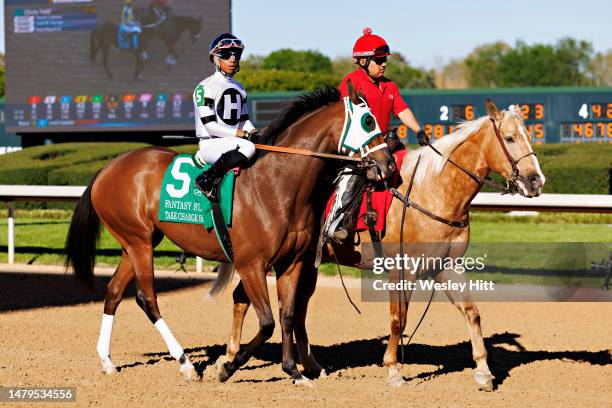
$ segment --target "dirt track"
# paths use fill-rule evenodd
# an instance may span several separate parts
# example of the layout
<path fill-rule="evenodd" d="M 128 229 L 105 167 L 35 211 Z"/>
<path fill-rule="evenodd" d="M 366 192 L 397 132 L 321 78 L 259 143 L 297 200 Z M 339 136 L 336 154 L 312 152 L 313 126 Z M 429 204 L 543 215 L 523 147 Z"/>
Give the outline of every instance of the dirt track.
<path fill-rule="evenodd" d="M 163 341 L 132 298 L 125 299 L 118 310 L 110 353 L 121 371 L 111 376 L 101 374 L 96 347 L 102 307 L 101 294 L 91 295 L 73 283 L 71 278 L 55 274 L 0 273 L 0 284 L 3 298 L 0 302 L 0 385 L 5 386 L 73 386 L 77 388 L 77 406 L 284 406 L 319 405 L 340 407 L 371 406 L 612 406 L 612 362 L 610 346 L 612 339 L 612 303 L 483 303 L 479 305 L 491 369 L 496 378 L 497 390 L 491 393 L 478 391 L 472 377 L 471 351 L 463 318 L 450 303 L 434 303 L 412 344 L 406 350 L 406 362 L 402 371 L 409 384 L 399 389 L 385 386 L 386 373 L 381 364 L 388 327 L 387 305 L 380 303 L 358 303 L 364 315 L 357 315 L 346 301 L 342 289 L 325 283 L 334 283 L 334 278 L 325 278 L 312 299 L 308 320 L 309 335 L 319 362 L 328 369 L 329 377 L 314 381 L 315 389 L 298 388 L 292 385 L 280 366 L 280 333 L 278 326 L 272 339 L 250 363 L 225 384 L 217 382 L 213 363 L 224 351 L 231 320 L 231 298 L 228 292 L 222 298 L 204 302 L 205 287 L 201 279 L 158 279 L 159 303 L 165 319 L 204 377 L 202 382 L 184 383 L 178 372 L 178 364 L 167 355 Z M 251 310 L 247 316 L 243 343 L 255 333 L 257 319 Z M 425 304 L 416 304 L 411 311 L 408 332 L 412 329 Z M 352 298 L 359 300 L 359 290 L 351 289 Z M 96 283 L 103 288 L 106 277 Z"/>

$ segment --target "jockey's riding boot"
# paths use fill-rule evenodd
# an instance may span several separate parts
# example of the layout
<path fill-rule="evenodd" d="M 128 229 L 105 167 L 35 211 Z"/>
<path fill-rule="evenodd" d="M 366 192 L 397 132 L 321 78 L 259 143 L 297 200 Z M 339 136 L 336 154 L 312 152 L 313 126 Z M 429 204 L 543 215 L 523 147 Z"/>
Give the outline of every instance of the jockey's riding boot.
<path fill-rule="evenodd" d="M 248 161 L 247 157 L 235 149 L 222 154 L 220 158 L 216 162 L 212 164 L 210 168 L 205 171 L 198 176 L 195 181 L 196 186 L 210 201 L 218 201 L 217 187 L 219 182 L 228 171 L 236 167 L 240 166 Z"/>
<path fill-rule="evenodd" d="M 336 243 L 341 244 L 347 239 L 351 230 L 355 227 L 354 223 L 355 213 L 361 203 L 361 194 L 365 185 L 365 180 L 363 176 L 356 174 L 341 176 L 336 192 L 337 196 L 335 200 L 328 218 L 329 224 L 326 235 L 330 239 Z"/>

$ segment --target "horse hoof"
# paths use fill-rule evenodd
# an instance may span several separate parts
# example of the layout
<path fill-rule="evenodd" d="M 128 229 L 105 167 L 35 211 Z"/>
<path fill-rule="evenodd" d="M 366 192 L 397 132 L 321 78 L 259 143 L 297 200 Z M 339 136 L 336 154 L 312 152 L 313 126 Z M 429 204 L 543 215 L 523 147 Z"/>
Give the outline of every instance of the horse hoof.
<path fill-rule="evenodd" d="M 494 388 L 493 383 L 494 376 L 492 374 L 483 372 L 479 372 L 477 371 L 474 375 L 475 380 L 480 390 L 486 391 L 489 392 L 493 391 Z"/>
<path fill-rule="evenodd" d="M 223 362 L 219 364 L 217 364 L 218 376 L 219 381 L 223 383 L 227 381 L 232 375 L 233 374 L 228 368 L 228 362 Z"/>
<path fill-rule="evenodd" d="M 327 376 L 325 369 L 321 368 L 314 370 L 307 370 L 303 372 L 304 376 L 310 379 L 319 379 L 326 378 Z"/>
<path fill-rule="evenodd" d="M 394 387 L 402 387 L 406 382 L 400 374 L 395 374 L 387 378 L 386 384 L 389 386 Z"/>
<path fill-rule="evenodd" d="M 118 371 L 116 367 L 109 358 L 102 360 L 102 372 L 106 374 L 112 374 L 117 372 Z"/>
<path fill-rule="evenodd" d="M 192 364 L 184 364 L 186 365 L 180 367 L 179 371 L 181 374 L 184 380 L 188 382 L 192 381 L 198 378 L 197 372 Z"/>
<path fill-rule="evenodd" d="M 303 387 L 308 388 L 314 388 L 314 386 L 310 380 L 304 376 L 300 376 L 302 377 L 298 379 L 294 379 L 293 382 L 294 385 Z"/>

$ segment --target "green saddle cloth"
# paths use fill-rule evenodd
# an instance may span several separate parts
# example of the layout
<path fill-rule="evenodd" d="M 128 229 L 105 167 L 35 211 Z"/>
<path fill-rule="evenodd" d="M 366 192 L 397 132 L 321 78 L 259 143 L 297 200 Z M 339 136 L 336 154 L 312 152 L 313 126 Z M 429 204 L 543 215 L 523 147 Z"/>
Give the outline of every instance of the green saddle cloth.
<path fill-rule="evenodd" d="M 208 229 L 213 228 L 212 212 L 210 202 L 195 185 L 195 180 L 198 175 L 209 168 L 209 163 L 202 166 L 194 160 L 194 155 L 182 154 L 176 156 L 166 170 L 163 178 L 160 195 L 160 202 L 158 216 L 160 221 L 196 224 L 200 224 Z M 224 177 L 219 186 L 218 194 L 223 215 L 226 224 L 230 226 L 231 222 L 235 173 L 231 170 Z"/>

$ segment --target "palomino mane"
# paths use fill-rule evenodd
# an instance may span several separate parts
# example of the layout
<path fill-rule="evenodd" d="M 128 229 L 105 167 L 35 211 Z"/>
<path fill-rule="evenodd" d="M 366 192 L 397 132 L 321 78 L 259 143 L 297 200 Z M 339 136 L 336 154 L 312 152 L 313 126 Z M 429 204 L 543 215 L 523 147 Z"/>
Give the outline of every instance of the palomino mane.
<path fill-rule="evenodd" d="M 340 100 L 340 93 L 335 87 L 327 86 L 316 90 L 311 93 L 301 95 L 294 100 L 281 114 L 279 118 L 266 127 L 263 133 L 264 144 L 272 145 L 278 136 L 282 133 L 300 118 L 306 114 L 331 104 Z"/>
<path fill-rule="evenodd" d="M 443 169 L 453 152 L 469 139 L 473 135 L 479 131 L 489 118 L 489 116 L 484 116 L 474 120 L 463 122 L 457 126 L 455 131 L 432 143 L 442 155 L 441 157 L 429 147 L 424 147 L 417 150 L 417 154 L 421 155 L 420 163 L 415 176 L 415 182 L 421 182 L 429 177 L 438 175 Z M 520 108 L 515 105 L 511 105 L 508 111 L 502 111 L 505 120 L 506 114 L 522 122 Z M 404 162 L 416 163 L 416 160 L 408 160 Z"/>

